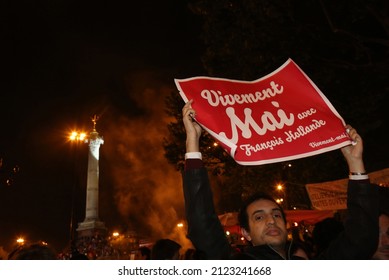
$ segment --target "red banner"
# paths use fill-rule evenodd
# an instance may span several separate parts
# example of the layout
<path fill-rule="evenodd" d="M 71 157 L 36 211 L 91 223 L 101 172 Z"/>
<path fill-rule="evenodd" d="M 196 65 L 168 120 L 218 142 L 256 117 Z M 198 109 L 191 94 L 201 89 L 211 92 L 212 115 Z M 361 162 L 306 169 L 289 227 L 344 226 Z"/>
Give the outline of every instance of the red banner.
<path fill-rule="evenodd" d="M 238 163 L 244 165 L 259 165 L 296 159 L 315 155 L 337 149 L 350 144 L 351 141 L 344 129 L 345 124 L 342 118 L 320 90 L 310 79 L 290 58 L 282 66 L 272 73 L 255 81 L 244 81 L 207 77 L 196 77 L 185 79 L 175 79 L 176 85 L 184 101 L 194 100 L 192 106 L 197 112 L 196 121 L 215 138 L 234 159 Z"/>

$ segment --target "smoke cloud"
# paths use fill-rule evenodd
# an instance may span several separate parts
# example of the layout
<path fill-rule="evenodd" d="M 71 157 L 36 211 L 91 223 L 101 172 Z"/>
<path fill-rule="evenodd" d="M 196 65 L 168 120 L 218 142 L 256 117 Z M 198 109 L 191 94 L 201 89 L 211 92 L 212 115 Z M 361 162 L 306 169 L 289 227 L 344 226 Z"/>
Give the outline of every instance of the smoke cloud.
<path fill-rule="evenodd" d="M 114 121 L 110 120 L 104 129 L 103 135 L 105 142 L 102 147 L 109 166 L 112 179 L 112 187 L 114 191 L 114 202 L 120 215 L 128 224 L 128 228 L 134 230 L 139 234 L 155 240 L 161 238 L 170 238 L 180 243 L 183 248 L 192 247 L 190 241 L 185 237 L 187 229 L 177 227 L 177 223 L 184 222 L 184 203 L 182 189 L 182 180 L 180 172 L 176 171 L 173 166 L 168 163 L 164 156 L 163 139 L 168 133 L 167 124 L 171 121 L 165 113 L 165 97 L 175 89 L 171 86 L 155 85 L 155 76 L 152 80 L 149 74 L 142 73 L 128 78 L 130 99 L 135 101 L 134 107 L 141 112 L 134 117 L 120 116 Z M 150 84 L 151 79 L 154 84 Z"/>

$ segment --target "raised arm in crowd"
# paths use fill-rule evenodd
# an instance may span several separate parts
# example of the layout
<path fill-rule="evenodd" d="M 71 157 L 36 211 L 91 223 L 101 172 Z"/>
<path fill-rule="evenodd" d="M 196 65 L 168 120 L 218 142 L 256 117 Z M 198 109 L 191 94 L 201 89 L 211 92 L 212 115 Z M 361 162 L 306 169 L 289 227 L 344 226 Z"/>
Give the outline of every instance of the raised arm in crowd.
<path fill-rule="evenodd" d="M 196 113 L 190 100 L 182 109 L 183 121 L 187 136 L 186 140 L 185 169 L 183 175 L 183 181 L 186 217 L 188 224 L 188 236 L 197 250 L 202 252 L 209 259 L 301 259 L 293 252 L 293 240 L 288 240 L 285 214 L 282 208 L 271 196 L 264 194 L 257 194 L 247 200 L 240 210 L 239 219 L 242 235 L 252 244 L 244 252 L 236 253 L 231 247 L 227 239 L 214 207 L 213 196 L 207 170 L 204 166 L 199 147 L 199 141 L 202 134 L 202 128 L 194 119 Z M 376 250 L 378 242 L 378 190 L 370 182 L 363 163 L 363 143 L 362 139 L 355 129 L 348 125 L 344 128 L 355 143 L 340 149 L 347 162 L 350 173 L 349 177 L 347 199 L 347 216 L 344 222 L 344 230 L 317 259 L 370 259 Z"/>

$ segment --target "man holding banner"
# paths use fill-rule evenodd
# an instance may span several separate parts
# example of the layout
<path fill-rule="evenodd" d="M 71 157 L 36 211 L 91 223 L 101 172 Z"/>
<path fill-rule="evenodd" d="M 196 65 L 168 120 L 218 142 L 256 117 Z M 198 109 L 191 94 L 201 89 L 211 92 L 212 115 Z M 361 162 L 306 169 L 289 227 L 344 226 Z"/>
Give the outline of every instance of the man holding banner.
<path fill-rule="evenodd" d="M 193 100 L 189 100 L 183 108 L 183 121 L 186 131 L 186 164 L 183 176 L 183 181 L 186 215 L 188 226 L 188 236 L 197 250 L 203 252 L 208 259 L 229 259 L 233 258 L 240 259 L 299 259 L 293 255 L 292 242 L 287 240 L 286 221 L 282 207 L 269 197 L 257 197 L 244 206 L 239 220 L 243 236 L 253 245 L 244 252 L 238 254 L 234 254 L 227 240 L 222 226 L 214 209 L 213 198 L 207 171 L 202 162 L 199 144 L 202 128 L 197 121 L 196 109 L 192 108 Z M 341 150 L 347 162 L 350 171 L 348 187 L 347 201 L 348 215 L 345 221 L 345 230 L 319 258 L 325 259 L 370 259 L 377 247 L 378 241 L 378 190 L 370 182 L 365 170 L 362 156 L 363 150 L 363 143 L 359 134 L 350 126 L 344 127 L 344 134 L 351 140 Z"/>

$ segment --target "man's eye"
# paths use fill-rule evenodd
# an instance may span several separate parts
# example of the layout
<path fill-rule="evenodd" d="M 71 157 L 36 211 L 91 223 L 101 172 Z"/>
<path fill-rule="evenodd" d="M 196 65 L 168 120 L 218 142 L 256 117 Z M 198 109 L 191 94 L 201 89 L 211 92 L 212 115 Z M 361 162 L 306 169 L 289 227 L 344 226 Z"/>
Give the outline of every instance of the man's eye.
<path fill-rule="evenodd" d="M 263 216 L 255 216 L 255 220 L 259 220 L 263 219 Z"/>
<path fill-rule="evenodd" d="M 280 214 L 274 214 L 273 216 L 276 218 L 282 218 L 282 215 Z"/>

